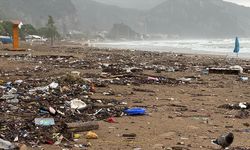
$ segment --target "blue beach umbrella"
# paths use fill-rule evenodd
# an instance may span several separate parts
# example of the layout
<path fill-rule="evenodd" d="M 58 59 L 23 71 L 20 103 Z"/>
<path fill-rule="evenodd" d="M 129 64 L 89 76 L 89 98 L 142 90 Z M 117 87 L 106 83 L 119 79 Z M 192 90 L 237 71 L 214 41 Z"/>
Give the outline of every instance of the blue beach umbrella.
<path fill-rule="evenodd" d="M 235 47 L 233 52 L 238 54 L 237 55 L 237 57 L 240 50 L 240 46 L 238 37 L 236 37 L 235 42 Z"/>

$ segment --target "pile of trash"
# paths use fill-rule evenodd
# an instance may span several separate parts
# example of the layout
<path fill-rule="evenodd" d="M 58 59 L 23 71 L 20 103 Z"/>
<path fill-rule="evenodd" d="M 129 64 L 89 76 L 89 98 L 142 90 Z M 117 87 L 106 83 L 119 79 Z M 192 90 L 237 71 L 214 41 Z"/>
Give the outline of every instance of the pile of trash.
<path fill-rule="evenodd" d="M 134 85 L 138 86 L 148 84 L 176 86 L 184 84 L 194 83 L 198 84 L 203 83 L 200 75 L 193 75 L 193 72 L 202 72 L 202 75 L 207 75 L 211 73 L 224 73 L 229 69 L 213 68 L 209 68 L 209 65 L 214 63 L 213 59 L 207 64 L 199 64 L 198 58 L 194 57 L 191 62 L 181 55 L 173 54 L 167 55 L 166 59 L 161 58 L 160 53 L 155 53 L 141 52 L 135 55 L 125 51 L 127 55 L 123 55 L 123 51 L 112 54 L 106 54 L 104 49 L 99 53 L 88 53 L 86 51 L 86 56 L 83 60 L 75 56 L 70 56 L 46 55 L 37 56 L 29 54 L 3 55 L 1 57 L 10 61 L 32 63 L 32 67 L 17 68 L 13 70 L 0 70 L 0 76 L 3 80 L 0 80 L 0 112 L 1 116 L 0 125 L 0 149 L 12 149 L 16 147 L 15 143 L 24 143 L 30 146 L 35 147 L 44 144 L 50 144 L 59 145 L 65 148 L 65 143 L 69 143 L 75 139 L 79 138 L 78 132 L 87 132 L 86 139 L 95 139 L 99 136 L 92 131 L 99 128 L 98 120 L 104 120 L 110 123 L 116 123 L 114 117 L 121 117 L 124 115 L 143 115 L 147 113 L 145 108 L 128 108 L 126 101 L 118 101 L 115 99 L 97 99 L 93 98 L 97 87 L 107 87 L 112 84 L 125 86 Z M 250 104 L 245 102 L 237 104 L 224 104 L 218 108 L 245 110 L 243 116 L 250 108 Z M 166 77 L 161 73 L 188 72 L 192 72 L 192 76 L 187 76 L 175 78 Z M 133 87 L 134 91 L 153 93 L 156 91 Z M 89 144 L 83 145 L 78 145 L 66 144 L 66 148 L 77 147 L 88 147 Z M 123 134 L 124 137 L 134 138 L 137 134 Z M 103 95 L 114 95 L 113 91 L 103 92 Z M 180 111 L 186 111 L 188 108 L 180 106 Z M 86 72 L 92 69 L 96 72 L 92 74 Z M 62 75 L 52 75 L 58 70 Z M 246 81 L 249 79 L 243 76 L 242 81 Z M 172 149 L 180 149 L 180 147 L 172 147 Z M 233 68 L 231 68 L 228 73 L 232 73 Z M 84 75 L 80 72 L 86 69 Z M 12 80 L 14 77 L 20 80 Z M 66 68 L 68 73 L 64 73 Z M 142 59 L 147 60 L 143 63 Z M 48 72 L 49 75 L 43 75 Z"/>
<path fill-rule="evenodd" d="M 250 109 L 250 103 L 246 102 L 239 102 L 241 103 L 233 104 L 224 104 L 219 106 L 219 108 L 221 108 L 233 110 L 241 110 L 246 109 L 246 110 Z"/>
<path fill-rule="evenodd" d="M 181 71 L 186 68 L 178 64 L 172 64 L 175 66 L 169 66 L 149 64 L 142 64 L 138 63 L 134 60 L 127 61 L 122 55 L 113 59 L 120 59 L 115 63 L 111 62 L 111 56 L 103 55 L 97 56 L 100 58 L 100 62 L 89 59 L 84 60 L 71 56 L 56 56 L 52 55 L 40 56 L 34 56 L 30 54 L 19 54 L 15 55 L 2 55 L 2 57 L 11 61 L 25 61 L 36 65 L 34 68 L 28 68 L 5 71 L 1 69 L 0 76 L 7 80 L 11 76 L 21 76 L 25 78 L 13 81 L 0 81 L 0 112 L 1 116 L 0 125 L 0 149 L 6 147 L 13 148 L 12 142 L 19 143 L 24 143 L 30 146 L 38 146 L 42 144 L 53 144 L 60 145 L 62 141 L 72 141 L 75 132 L 80 132 L 94 130 L 100 128 L 96 121 L 103 120 L 108 120 L 110 122 L 115 122 L 111 117 L 120 117 L 124 115 L 144 115 L 147 109 L 141 108 L 128 108 L 126 102 L 113 99 L 93 99 L 92 96 L 96 91 L 96 87 L 106 87 L 110 84 L 124 85 L 159 84 L 167 84 L 176 85 L 190 82 L 194 78 L 183 78 L 177 79 L 145 74 L 144 70 L 155 70 L 157 74 L 163 71 L 170 72 Z M 57 68 L 67 68 L 76 70 L 81 69 L 99 69 L 102 73 L 92 74 L 85 73 L 83 76 L 80 71 L 73 71 L 69 74 L 53 77 L 43 76 L 43 73 L 52 71 Z M 98 138 L 94 133 L 87 134 L 91 137 Z"/>
<path fill-rule="evenodd" d="M 242 119 L 246 119 L 249 118 L 250 114 L 250 110 L 249 112 L 250 107 L 250 103 L 244 102 L 239 102 L 241 103 L 233 104 L 228 104 L 220 105 L 219 108 L 227 109 L 232 110 L 237 110 L 236 114 L 232 116 L 234 116 L 236 118 Z"/>
<path fill-rule="evenodd" d="M 42 144 L 53 144 L 59 140 L 61 136 L 71 139 L 72 137 L 71 133 L 68 128 L 68 124 L 73 123 L 83 123 L 106 119 L 110 117 L 118 117 L 123 115 L 124 111 L 127 107 L 125 102 L 113 100 L 106 100 L 98 99 L 100 100 L 91 99 L 91 95 L 95 94 L 95 86 L 93 82 L 79 77 L 68 75 L 56 78 L 33 79 L 25 80 L 17 80 L 13 82 L 6 82 L 2 81 L 0 85 L 0 107 L 1 105 L 0 114 L 1 114 L 0 127 L 1 132 L 0 136 L 0 140 L 4 139 L 8 141 L 28 144 L 34 146 Z M 1 150 L 1 143 L 0 148 Z"/>

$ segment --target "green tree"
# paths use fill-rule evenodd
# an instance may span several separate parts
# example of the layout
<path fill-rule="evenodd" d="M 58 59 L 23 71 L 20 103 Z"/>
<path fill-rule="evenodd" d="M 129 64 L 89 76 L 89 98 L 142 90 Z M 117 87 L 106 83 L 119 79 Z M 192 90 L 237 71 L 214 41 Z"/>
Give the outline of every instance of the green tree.
<path fill-rule="evenodd" d="M 4 28 L 1 22 L 0 25 L 0 35 L 2 35 L 4 30 Z"/>
<path fill-rule="evenodd" d="M 51 45 L 53 45 L 55 38 L 58 33 L 56 28 L 55 23 L 52 16 L 49 16 L 47 26 L 48 32 L 47 30 L 48 38 L 52 39 L 51 40 Z"/>
<path fill-rule="evenodd" d="M 38 34 L 39 35 L 43 37 L 44 37 L 48 38 L 49 36 L 48 28 L 47 27 L 43 27 L 41 28 L 40 28 L 37 30 Z"/>
<path fill-rule="evenodd" d="M 38 33 L 38 31 L 34 28 L 36 27 L 34 27 L 30 24 L 25 24 L 21 27 L 20 32 L 20 36 L 22 40 L 23 38 L 24 40 L 25 36 L 30 35 L 37 35 Z"/>
<path fill-rule="evenodd" d="M 4 29 L 2 34 L 8 36 L 12 36 L 13 31 L 12 30 L 13 26 L 12 22 L 8 21 L 4 21 L 2 24 L 3 28 Z"/>
<path fill-rule="evenodd" d="M 49 16 L 48 21 L 46 27 L 39 28 L 37 31 L 38 35 L 42 36 L 43 37 L 49 38 L 51 41 L 51 45 L 53 45 L 55 38 L 60 38 L 60 35 L 56 28 L 55 23 L 52 17 L 53 16 Z"/>

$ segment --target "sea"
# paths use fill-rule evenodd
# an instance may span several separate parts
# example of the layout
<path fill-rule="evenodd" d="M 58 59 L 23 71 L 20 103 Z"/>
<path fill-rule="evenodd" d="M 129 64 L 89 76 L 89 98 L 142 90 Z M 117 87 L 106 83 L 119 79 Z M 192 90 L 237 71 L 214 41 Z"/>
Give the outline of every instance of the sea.
<path fill-rule="evenodd" d="M 134 50 L 152 51 L 163 52 L 172 52 L 176 53 L 197 54 L 205 54 L 218 55 L 222 55 L 226 57 L 234 57 L 237 55 L 233 52 L 235 44 L 235 39 L 188 39 L 174 40 L 170 39 L 172 40 L 164 40 L 142 41 L 112 41 L 98 42 L 92 43 L 94 47 L 107 48 L 127 49 Z M 243 38 L 238 40 L 240 40 L 240 51 L 238 55 L 239 58 L 250 58 L 250 38 Z"/>

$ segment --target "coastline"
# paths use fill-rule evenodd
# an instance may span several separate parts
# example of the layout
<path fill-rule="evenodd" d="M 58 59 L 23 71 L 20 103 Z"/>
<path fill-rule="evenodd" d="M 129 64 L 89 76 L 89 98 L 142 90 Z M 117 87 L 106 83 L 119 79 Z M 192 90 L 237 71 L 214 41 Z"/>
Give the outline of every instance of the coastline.
<path fill-rule="evenodd" d="M 228 59 L 237 59 L 246 60 L 250 60 L 250 55 L 245 53 L 240 53 L 238 57 L 237 56 L 236 54 L 232 53 L 217 53 L 205 51 L 191 50 L 190 48 L 189 50 L 182 48 L 184 49 L 177 49 L 177 47 L 174 51 L 173 48 L 165 49 L 167 48 L 162 49 L 144 48 L 125 48 L 113 47 L 108 47 L 95 45 L 93 48 L 105 49 L 120 50 L 125 50 L 134 51 L 145 52 L 160 53 L 164 53 L 181 54 L 187 56 L 203 56 L 218 57 Z"/>
<path fill-rule="evenodd" d="M 96 42 L 91 43 L 90 45 L 94 47 L 103 48 L 125 49 L 138 50 L 144 51 L 159 52 L 169 52 L 185 54 L 204 55 L 218 55 L 223 57 L 236 58 L 237 58 L 235 53 L 233 53 L 233 44 L 234 46 L 233 40 L 227 39 L 211 39 L 204 42 L 202 39 L 201 41 L 197 40 L 170 40 L 166 41 L 162 40 L 158 41 L 125 41 L 117 42 L 119 41 Z M 248 52 L 248 48 L 250 44 L 248 39 L 244 39 L 242 46 L 243 47 L 240 51 L 239 56 L 238 58 L 245 59 L 250 59 L 250 52 Z M 221 41 L 213 43 L 214 40 Z M 223 41 L 227 41 L 224 44 Z"/>

